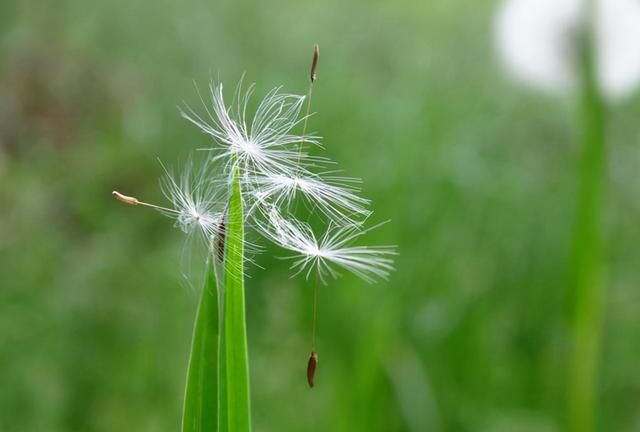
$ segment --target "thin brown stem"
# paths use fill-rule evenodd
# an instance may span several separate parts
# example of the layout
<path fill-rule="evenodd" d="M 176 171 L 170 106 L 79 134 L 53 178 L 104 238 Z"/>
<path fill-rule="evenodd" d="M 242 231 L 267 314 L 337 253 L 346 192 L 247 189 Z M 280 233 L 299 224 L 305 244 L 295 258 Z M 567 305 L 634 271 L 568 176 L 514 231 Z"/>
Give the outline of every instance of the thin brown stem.
<path fill-rule="evenodd" d="M 318 291 L 318 276 L 316 273 L 316 276 L 313 291 L 313 307 L 312 330 L 312 352 L 316 352 L 317 346 L 317 315 Z"/>

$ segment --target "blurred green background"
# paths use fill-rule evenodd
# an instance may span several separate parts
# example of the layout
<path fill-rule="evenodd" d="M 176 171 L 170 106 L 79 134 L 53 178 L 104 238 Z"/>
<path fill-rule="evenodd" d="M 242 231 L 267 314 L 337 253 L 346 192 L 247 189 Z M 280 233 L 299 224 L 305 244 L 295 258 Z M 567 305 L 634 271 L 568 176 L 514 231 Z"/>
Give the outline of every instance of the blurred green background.
<path fill-rule="evenodd" d="M 319 366 L 316 389 L 308 390 L 305 377 L 311 326 L 311 284 L 291 278 L 286 264 L 269 251 L 257 259 L 268 270 L 251 269 L 246 291 L 255 431 L 562 431 L 565 381 L 567 260 L 576 198 L 577 124 L 574 99 L 541 95 L 512 84 L 498 63 L 491 40 L 496 1 L 328 1 L 168 0 L 57 1 L 7 0 L 0 2 L 0 432 L 125 431 L 176 431 L 179 427 L 185 370 L 201 272 L 184 264 L 184 237 L 157 213 L 125 207 L 109 195 L 115 188 L 160 203 L 158 158 L 171 165 L 184 160 L 193 149 L 209 144 L 205 136 L 178 116 L 177 104 L 200 106 L 193 80 L 203 87 L 214 77 L 233 87 L 243 72 L 261 94 L 280 83 L 290 92 L 306 93 L 312 45 L 320 44 L 320 60 L 310 127 L 324 137 L 327 152 L 349 174 L 365 179 L 364 194 L 373 200 L 378 220 L 393 220 L 367 237 L 371 244 L 398 244 L 397 270 L 389 282 L 370 286 L 348 275 L 321 289 L 319 316 Z M 606 223 L 607 290 L 603 353 L 599 383 L 601 431 L 640 431 L 640 312 L 640 228 L 639 98 L 630 98 L 610 111 Z"/>

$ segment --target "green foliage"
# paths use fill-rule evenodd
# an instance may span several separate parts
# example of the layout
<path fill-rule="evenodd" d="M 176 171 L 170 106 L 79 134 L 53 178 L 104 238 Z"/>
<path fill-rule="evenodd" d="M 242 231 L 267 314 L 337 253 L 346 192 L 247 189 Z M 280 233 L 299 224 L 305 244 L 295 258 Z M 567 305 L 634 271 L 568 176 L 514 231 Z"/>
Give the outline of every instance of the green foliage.
<path fill-rule="evenodd" d="M 594 430 L 598 413 L 598 387 L 600 372 L 601 343 L 605 296 L 605 280 L 603 276 L 602 219 L 607 153 L 605 128 L 606 124 L 605 104 L 598 90 L 595 62 L 591 43 L 583 49 L 582 74 L 581 124 L 582 128 L 579 179 L 579 195 L 569 272 L 569 295 L 570 303 L 569 320 L 572 338 L 568 366 L 567 393 L 568 397 L 567 428 L 570 432 L 589 432 Z"/>
<path fill-rule="evenodd" d="M 192 343 L 187 375 L 185 394 L 182 429 L 183 432 L 213 432 L 218 430 L 219 358 L 220 333 L 219 294 L 215 268 L 215 258 L 212 254 L 208 260 L 206 281 L 201 294 L 201 298 L 196 315 L 194 326 Z"/>
<path fill-rule="evenodd" d="M 196 316 L 187 380 L 183 419 L 183 432 L 209 432 L 220 431 L 247 432 L 251 431 L 249 365 L 247 344 L 244 287 L 244 217 L 239 177 L 236 171 L 233 181 L 226 230 L 223 289 L 219 292 L 214 253 L 209 257 L 206 282 Z M 220 314 L 219 301 L 223 300 L 223 308 Z"/>
<path fill-rule="evenodd" d="M 244 283 L 244 233 L 243 208 L 239 178 L 237 170 L 233 182 L 231 199 L 229 205 L 226 241 L 224 287 L 224 341 L 225 371 L 227 414 L 226 420 L 228 431 L 239 432 L 249 432 L 251 428 L 248 351 L 247 346 Z"/>

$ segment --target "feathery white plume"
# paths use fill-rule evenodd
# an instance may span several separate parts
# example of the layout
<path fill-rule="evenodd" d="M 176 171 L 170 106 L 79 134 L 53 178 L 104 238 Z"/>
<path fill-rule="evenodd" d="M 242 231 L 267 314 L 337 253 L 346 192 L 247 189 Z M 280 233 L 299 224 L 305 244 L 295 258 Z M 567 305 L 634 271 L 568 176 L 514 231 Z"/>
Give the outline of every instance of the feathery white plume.
<path fill-rule="evenodd" d="M 256 176 L 252 181 L 254 189 L 253 196 L 256 202 L 254 205 L 261 205 L 268 201 L 279 207 L 289 207 L 298 195 L 302 195 L 310 202 L 312 211 L 316 206 L 330 221 L 339 225 L 353 224 L 369 217 L 372 212 L 365 207 L 369 205 L 369 200 L 355 194 L 360 191 L 357 185 L 361 183 L 361 179 L 330 175 L 318 175 L 310 173 L 304 173 L 304 175 L 275 174 Z"/>
<path fill-rule="evenodd" d="M 336 175 L 335 171 L 316 174 L 311 169 L 330 163 L 328 159 L 307 154 L 302 147 L 306 144 L 320 146 L 319 138 L 313 135 L 297 134 L 292 131 L 309 117 L 300 115 L 305 97 L 281 92 L 279 87 L 270 91 L 260 103 L 250 121 L 247 111 L 249 101 L 254 91 L 254 84 L 243 94 L 239 84 L 232 105 L 227 107 L 224 100 L 222 83 L 211 87 L 211 108 L 207 109 L 208 123 L 191 110 L 181 112 L 183 116 L 213 138 L 216 144 L 209 150 L 215 152 L 197 169 L 191 160 L 179 176 L 173 176 L 166 170 L 161 184 L 163 193 L 171 203 L 170 207 L 157 206 L 114 192 L 116 198 L 128 204 L 150 206 L 175 220 L 175 224 L 187 234 L 199 233 L 207 242 L 211 251 L 216 251 L 219 260 L 224 260 L 227 208 L 234 171 L 239 170 L 245 206 L 244 222 L 252 224 L 260 234 L 279 245 L 296 253 L 292 268 L 308 277 L 314 270 L 325 284 L 328 276 L 338 277 L 337 267 L 348 270 L 368 282 L 387 278 L 393 267 L 392 255 L 396 254 L 394 247 L 349 246 L 351 242 L 371 230 L 362 228 L 362 224 L 371 214 L 369 200 L 358 196 L 360 179 Z M 311 211 L 318 210 L 330 227 L 318 240 L 309 225 L 289 216 L 298 196 L 302 196 Z M 244 248 L 258 252 L 260 248 L 243 240 Z"/>
<path fill-rule="evenodd" d="M 372 283 L 378 278 L 386 280 L 393 269 L 393 260 L 388 256 L 396 254 L 395 247 L 391 246 L 368 247 L 364 246 L 348 246 L 356 239 L 377 226 L 364 230 L 356 226 L 331 226 L 321 238 L 317 239 L 309 225 L 290 217 L 284 218 L 274 205 L 264 210 L 268 223 L 260 226 L 264 235 L 282 247 L 296 253 L 292 267 L 296 271 L 296 275 L 304 272 L 306 279 L 315 270 L 324 284 L 328 276 L 336 278 L 340 275 L 334 267 L 340 267 L 353 273 L 367 282 Z"/>
<path fill-rule="evenodd" d="M 211 178 L 211 165 L 206 165 L 196 170 L 193 161 L 189 161 L 183 169 L 179 177 L 174 176 L 163 166 L 165 174 L 161 181 L 162 192 L 172 204 L 172 208 L 153 206 L 162 213 L 175 219 L 176 226 L 186 233 L 200 232 L 207 241 L 216 236 L 221 225 L 224 221 L 226 204 L 228 200 L 228 188 Z"/>
<path fill-rule="evenodd" d="M 208 122 L 191 110 L 181 112 L 183 117 L 199 127 L 203 132 L 211 136 L 217 144 L 213 149 L 217 152 L 213 160 L 223 159 L 227 165 L 227 172 L 232 173 L 235 166 L 239 167 L 243 177 L 249 177 L 255 173 L 286 173 L 293 174 L 299 170 L 301 166 L 316 162 L 321 163 L 323 159 L 310 156 L 300 149 L 301 142 L 319 145 L 318 137 L 310 135 L 297 135 L 291 131 L 306 118 L 300 115 L 305 96 L 285 93 L 281 93 L 279 88 L 272 89 L 260 103 L 251 120 L 248 120 L 247 105 L 254 91 L 254 84 L 250 85 L 246 92 L 241 96 L 241 83 L 238 87 L 233 103 L 229 108 L 225 104 L 222 84 L 210 86 L 212 109 L 207 108 Z"/>

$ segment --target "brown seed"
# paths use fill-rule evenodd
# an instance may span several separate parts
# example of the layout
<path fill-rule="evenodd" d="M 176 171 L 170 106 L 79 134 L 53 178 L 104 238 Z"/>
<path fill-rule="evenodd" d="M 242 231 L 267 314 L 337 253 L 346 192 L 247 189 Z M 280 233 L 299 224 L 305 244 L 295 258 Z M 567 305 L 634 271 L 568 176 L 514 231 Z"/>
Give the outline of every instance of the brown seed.
<path fill-rule="evenodd" d="M 217 251 L 217 258 L 221 263 L 224 259 L 224 252 L 226 237 L 226 227 L 225 222 L 221 221 L 218 228 Z"/>
<path fill-rule="evenodd" d="M 307 370 L 307 378 L 310 388 L 314 387 L 315 374 L 318 362 L 318 357 L 317 355 L 313 350 L 310 354 L 308 361 Z"/>
<path fill-rule="evenodd" d="M 140 203 L 139 202 L 136 198 L 124 195 L 116 191 L 113 191 L 112 194 L 115 198 L 122 202 L 126 204 L 133 205 L 137 205 Z"/>
<path fill-rule="evenodd" d="M 319 47 L 316 43 L 314 46 L 313 57 L 310 76 L 312 84 L 316 79 L 317 77 L 317 67 L 319 56 Z"/>

